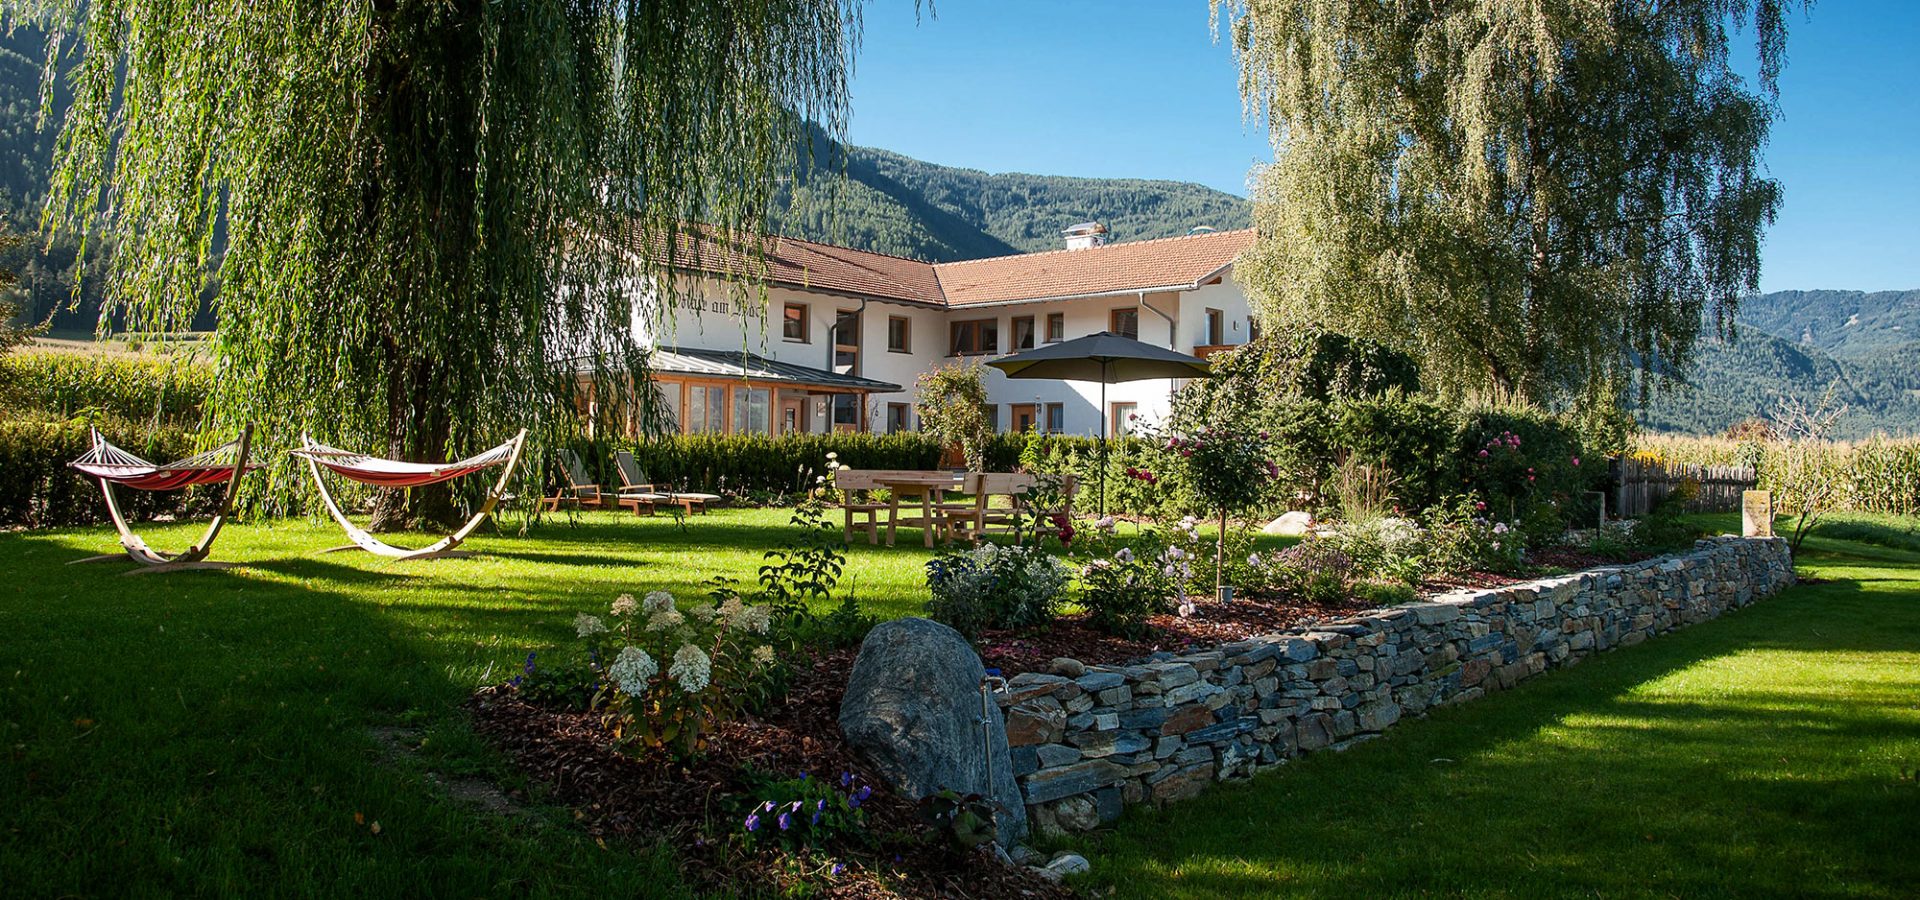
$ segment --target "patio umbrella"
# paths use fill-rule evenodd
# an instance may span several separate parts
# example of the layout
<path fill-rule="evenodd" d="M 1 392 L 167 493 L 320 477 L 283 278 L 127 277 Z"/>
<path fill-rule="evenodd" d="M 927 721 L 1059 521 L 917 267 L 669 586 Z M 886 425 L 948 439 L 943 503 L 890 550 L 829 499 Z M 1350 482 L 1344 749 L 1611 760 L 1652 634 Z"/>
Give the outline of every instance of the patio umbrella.
<path fill-rule="evenodd" d="M 1099 512 L 1104 515 L 1104 481 L 1106 472 L 1108 419 L 1105 385 L 1139 380 L 1210 377 L 1210 367 L 1206 360 L 1109 332 L 1098 333 L 1025 351 L 986 363 L 1013 378 L 1096 382 L 1101 385 L 1099 413 L 1101 428 L 1099 479 Z"/>

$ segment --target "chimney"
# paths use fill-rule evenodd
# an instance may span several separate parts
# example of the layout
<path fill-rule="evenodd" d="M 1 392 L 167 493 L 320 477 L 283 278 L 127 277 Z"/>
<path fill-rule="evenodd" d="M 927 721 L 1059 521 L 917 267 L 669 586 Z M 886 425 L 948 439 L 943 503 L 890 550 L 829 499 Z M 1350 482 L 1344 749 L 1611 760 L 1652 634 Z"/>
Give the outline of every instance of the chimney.
<path fill-rule="evenodd" d="M 1070 227 L 1062 232 L 1067 250 L 1077 250 L 1103 246 L 1107 241 L 1108 228 L 1099 222 L 1084 222 Z"/>

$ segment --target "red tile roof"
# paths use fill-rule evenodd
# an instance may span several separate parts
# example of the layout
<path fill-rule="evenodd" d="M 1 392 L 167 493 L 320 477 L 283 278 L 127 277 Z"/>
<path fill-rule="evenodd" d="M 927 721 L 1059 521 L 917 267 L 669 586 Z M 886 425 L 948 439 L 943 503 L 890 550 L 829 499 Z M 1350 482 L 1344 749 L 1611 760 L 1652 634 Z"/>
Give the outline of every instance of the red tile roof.
<path fill-rule="evenodd" d="M 943 296 L 948 306 L 959 306 L 1092 295 L 1163 288 L 1192 288 L 1230 264 L 1254 242 L 1252 229 L 1112 244 L 1077 250 L 1059 250 L 934 265 Z"/>
<path fill-rule="evenodd" d="M 1114 244 L 1078 250 L 1060 250 L 937 264 L 792 238 L 770 238 L 765 253 L 768 277 L 774 284 L 802 289 L 944 306 L 964 306 L 1163 289 L 1190 289 L 1232 263 L 1253 242 L 1254 231 L 1247 229 Z M 695 242 L 688 238 L 675 263 L 683 268 L 723 276 L 741 273 L 744 253 L 711 240 Z"/>

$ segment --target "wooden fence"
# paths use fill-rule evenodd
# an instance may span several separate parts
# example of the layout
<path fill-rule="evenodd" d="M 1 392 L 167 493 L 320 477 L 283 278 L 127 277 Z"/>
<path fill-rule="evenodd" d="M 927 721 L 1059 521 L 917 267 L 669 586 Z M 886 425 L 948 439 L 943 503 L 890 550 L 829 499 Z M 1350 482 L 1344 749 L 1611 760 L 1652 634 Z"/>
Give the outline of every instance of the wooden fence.
<path fill-rule="evenodd" d="M 1654 462 L 1631 458 L 1611 460 L 1613 489 L 1608 512 L 1612 516 L 1631 517 L 1645 515 L 1682 484 L 1689 481 L 1698 483 L 1698 493 L 1687 508 L 1691 511 L 1714 512 L 1738 511 L 1741 507 L 1743 491 L 1756 488 L 1758 481 L 1755 468 L 1743 466 L 1716 466 Z"/>

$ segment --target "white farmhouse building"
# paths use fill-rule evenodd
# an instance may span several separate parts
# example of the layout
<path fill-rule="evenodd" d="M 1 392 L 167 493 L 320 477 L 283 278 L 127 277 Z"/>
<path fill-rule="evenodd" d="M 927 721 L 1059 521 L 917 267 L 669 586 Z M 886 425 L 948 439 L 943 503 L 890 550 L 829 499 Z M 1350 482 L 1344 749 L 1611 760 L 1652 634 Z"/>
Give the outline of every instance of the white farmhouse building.
<path fill-rule="evenodd" d="M 1068 249 L 938 264 L 789 238 L 769 239 L 766 309 L 743 308 L 720 265 L 686 264 L 681 300 L 663 328 L 639 328 L 639 340 L 653 349 L 652 365 L 680 431 L 771 434 L 916 430 L 913 385 L 919 374 L 964 358 L 988 360 L 1043 344 L 1109 330 L 1200 357 L 1248 341 L 1254 329 L 1246 296 L 1233 279 L 1233 262 L 1253 242 L 1252 230 L 1198 233 L 1183 237 L 1107 244 L 1104 227 L 1090 223 L 1066 231 Z M 1161 380 L 1112 385 L 1101 411 L 1099 385 L 1010 379 L 989 367 L 986 382 L 998 430 L 1097 434 L 1104 414 L 1116 434 L 1126 431 L 1130 413 L 1150 421 L 1163 415 L 1176 382 Z"/>

